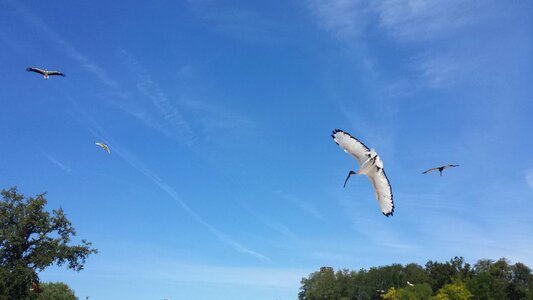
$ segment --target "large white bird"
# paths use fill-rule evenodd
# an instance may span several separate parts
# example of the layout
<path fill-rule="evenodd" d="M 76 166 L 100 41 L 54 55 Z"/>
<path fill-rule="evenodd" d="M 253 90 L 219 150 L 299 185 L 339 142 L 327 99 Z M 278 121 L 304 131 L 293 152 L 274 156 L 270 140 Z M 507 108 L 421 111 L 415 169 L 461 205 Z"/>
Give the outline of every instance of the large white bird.
<path fill-rule="evenodd" d="M 107 152 L 110 153 L 110 150 L 107 144 L 98 142 L 94 143 L 103 149 Z"/>
<path fill-rule="evenodd" d="M 440 174 L 441 177 L 444 169 L 453 167 L 457 167 L 460 165 L 455 165 L 449 164 L 451 165 L 447 165 L 433 168 L 427 170 L 421 173 L 424 174 L 425 174 L 429 172 L 438 170 Z"/>
<path fill-rule="evenodd" d="M 61 76 L 65 77 L 66 76 L 64 73 L 57 71 L 51 71 L 38 68 L 30 67 L 29 66 L 26 70 L 29 72 L 35 72 L 43 75 L 44 78 L 48 80 L 49 76 Z"/>
<path fill-rule="evenodd" d="M 413 286 L 415 285 L 413 284 L 408 281 L 407 280 L 407 284 L 412 287 Z"/>
<path fill-rule="evenodd" d="M 369 149 L 368 147 L 348 133 L 336 128 L 332 133 L 332 137 L 336 143 L 359 162 L 360 166 L 358 172 L 350 171 L 345 181 L 344 187 L 351 175 L 365 174 L 369 179 L 374 189 L 376 198 L 379 206 L 383 214 L 388 217 L 393 215 L 394 209 L 393 195 L 390 183 L 383 168 L 383 163 L 374 149 Z"/>

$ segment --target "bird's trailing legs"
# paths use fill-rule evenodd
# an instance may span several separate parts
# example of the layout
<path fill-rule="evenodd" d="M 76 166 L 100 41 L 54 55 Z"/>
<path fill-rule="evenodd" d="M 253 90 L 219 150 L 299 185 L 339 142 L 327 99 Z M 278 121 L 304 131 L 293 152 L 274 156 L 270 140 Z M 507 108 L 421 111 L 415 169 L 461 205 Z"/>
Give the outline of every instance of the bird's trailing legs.
<path fill-rule="evenodd" d="M 357 175 L 358 173 L 353 171 L 349 171 L 349 173 L 344 183 L 344 187 L 345 187 L 348 180 L 352 175 Z"/>

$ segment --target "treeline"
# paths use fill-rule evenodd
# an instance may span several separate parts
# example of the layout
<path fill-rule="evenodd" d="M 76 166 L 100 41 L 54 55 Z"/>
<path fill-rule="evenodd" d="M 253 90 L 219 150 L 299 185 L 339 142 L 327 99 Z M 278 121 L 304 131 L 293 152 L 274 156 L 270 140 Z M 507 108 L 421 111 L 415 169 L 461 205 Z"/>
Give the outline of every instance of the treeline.
<path fill-rule="evenodd" d="M 319 271 L 311 273 L 308 277 L 302 279 L 298 300 L 309 300 L 328 299 L 332 300 L 373 299 L 432 299 L 469 299 L 473 300 L 492 299 L 496 300 L 501 299 L 533 299 L 533 275 L 529 267 L 521 263 L 512 264 L 504 258 L 495 261 L 486 259 L 480 260 L 473 266 L 465 262 L 463 257 L 456 257 L 445 263 L 428 261 L 424 267 L 413 263 L 405 265 L 395 264 L 356 271 L 352 271 L 345 269 L 336 271 L 330 267 L 322 267 Z"/>

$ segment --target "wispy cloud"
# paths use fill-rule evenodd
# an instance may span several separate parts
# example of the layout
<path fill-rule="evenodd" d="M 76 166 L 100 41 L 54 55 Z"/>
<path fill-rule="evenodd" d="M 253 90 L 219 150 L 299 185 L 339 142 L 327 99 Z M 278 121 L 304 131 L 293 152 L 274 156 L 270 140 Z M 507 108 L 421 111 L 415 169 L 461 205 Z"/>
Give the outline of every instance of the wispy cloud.
<path fill-rule="evenodd" d="M 260 253 L 252 250 L 240 243 L 235 241 L 226 234 L 209 223 L 183 201 L 175 189 L 166 183 L 152 171 L 141 161 L 123 149 L 117 141 L 112 138 L 83 107 L 72 98 L 70 99 L 77 111 L 89 125 L 89 131 L 97 138 L 103 138 L 113 150 L 113 153 L 119 156 L 128 164 L 146 177 L 160 189 L 168 195 L 172 199 L 178 203 L 195 221 L 204 227 L 221 241 L 239 252 L 256 258 L 265 262 L 271 262 L 271 259 Z"/>
<path fill-rule="evenodd" d="M 528 170 L 525 173 L 525 179 L 530 188 L 533 189 L 533 168 Z"/>
<path fill-rule="evenodd" d="M 235 110 L 230 109 L 222 105 L 218 105 L 204 101 L 189 99 L 180 99 L 180 104 L 194 120 L 199 123 L 206 142 L 223 142 L 230 135 L 235 135 L 242 136 L 244 133 L 249 132 L 256 126 L 255 122 L 250 117 Z"/>
<path fill-rule="evenodd" d="M 413 84 L 417 85 L 421 83 L 430 88 L 440 88 L 449 86 L 464 79 L 473 65 L 471 61 L 473 56 L 454 49 L 442 50 L 433 49 L 429 43 L 455 37 L 467 27 L 477 25 L 489 15 L 489 9 L 478 3 L 455 0 L 450 1 L 440 0 L 435 1 L 413 0 L 390 0 L 375 2 L 356 0 L 312 0 L 307 2 L 320 27 L 330 32 L 336 37 L 354 47 L 365 48 L 361 45 L 369 45 L 367 38 L 371 29 L 374 36 L 376 30 L 395 43 L 415 43 L 420 52 L 415 59 L 406 60 L 409 69 L 415 71 L 417 81 Z M 366 52 L 358 51 L 358 59 L 368 62 L 374 67 L 372 56 Z M 425 52 L 428 48 L 432 48 L 431 55 L 419 55 Z M 393 87 L 398 87 L 397 83 L 385 83 L 380 86 L 387 85 Z"/>
<path fill-rule="evenodd" d="M 324 0 L 310 0 L 308 5 L 312 13 L 317 19 L 320 26 L 338 38 L 345 39 L 349 39 L 358 38 L 359 36 L 364 30 L 368 22 L 368 17 L 364 15 L 369 12 L 369 8 L 365 1 L 357 0 L 336 0 L 332 1 Z"/>
<path fill-rule="evenodd" d="M 51 155 L 45 152 L 43 152 L 43 155 L 51 162 L 62 170 L 68 173 L 72 172 L 71 171 L 71 168 L 68 166 L 62 163 L 54 157 Z"/>
<path fill-rule="evenodd" d="M 324 216 L 316 209 L 314 205 L 309 202 L 304 200 L 299 197 L 292 194 L 286 193 L 282 191 L 276 190 L 278 191 L 273 191 L 273 193 L 280 196 L 284 199 L 289 201 L 295 205 L 315 218 L 323 220 Z"/>
<path fill-rule="evenodd" d="M 414 251 L 416 247 L 411 238 L 400 233 L 402 232 L 389 226 L 390 221 L 385 219 L 380 213 L 375 201 L 370 202 L 371 198 L 365 201 L 369 203 L 362 204 L 343 197 L 338 200 L 340 205 L 352 224 L 353 230 L 360 234 L 363 238 L 384 248 L 394 249 L 398 251 L 405 251 L 407 250 Z M 376 222 L 376 218 L 378 218 L 382 221 L 388 221 L 386 222 Z M 367 209 L 374 207 L 374 211 L 367 211 Z M 365 206 L 365 211 L 360 208 Z M 368 213 L 372 213 L 372 216 L 368 216 Z"/>
<path fill-rule="evenodd" d="M 91 74 L 92 74 L 103 84 L 110 87 L 115 87 L 119 84 L 111 78 L 104 69 L 84 55 L 68 42 L 59 34 L 42 20 L 39 16 L 26 7 L 19 1 L 9 0 L 10 5 L 21 15 L 21 19 L 31 26 L 35 29 L 40 31 L 47 36 L 49 40 L 57 44 L 57 49 L 60 49 L 65 52 L 67 56 L 76 61 Z"/>
<path fill-rule="evenodd" d="M 442 54 L 440 55 L 422 55 L 415 59 L 414 60 L 415 70 L 419 74 L 419 78 L 426 83 L 426 85 L 432 88 L 446 88 L 464 80 L 475 71 L 479 58 L 464 59 L 466 57 L 447 54 Z"/>
<path fill-rule="evenodd" d="M 475 22 L 474 18 L 478 18 L 480 10 L 477 3 L 457 0 L 440 0 L 436 1 L 414 0 L 384 0 L 376 3 L 373 9 L 377 14 L 379 19 L 379 25 L 387 31 L 392 36 L 399 41 L 413 41 L 437 39 L 452 34 L 461 28 L 467 25 Z"/>
<path fill-rule="evenodd" d="M 257 216 L 258 219 L 264 224 L 271 229 L 286 237 L 291 238 L 295 238 L 296 236 L 292 230 L 287 226 L 279 222 L 274 221 L 266 217 L 262 216 Z"/>
<path fill-rule="evenodd" d="M 150 75 L 147 70 L 143 68 L 139 61 L 135 58 L 133 54 L 124 49 L 120 49 L 117 54 L 123 59 L 131 74 L 135 74 L 136 86 L 137 90 L 148 99 L 149 98 L 152 109 L 148 111 L 140 108 L 131 103 L 125 104 L 116 103 L 126 112 L 136 117 L 142 121 L 147 125 L 158 130 L 168 136 L 173 137 L 177 137 L 189 145 L 193 143 L 195 139 L 192 128 L 178 108 L 176 101 L 172 101 L 160 88 Z M 147 112 L 152 111 L 155 107 L 155 114 Z M 163 119 L 163 122 L 158 121 Z"/>
<path fill-rule="evenodd" d="M 186 204 L 178 195 L 178 193 L 155 174 L 146 167 L 137 159 L 128 154 L 124 151 L 119 149 L 115 142 L 114 146 L 115 152 L 128 163 L 128 164 L 148 178 L 157 186 L 180 205 L 192 218 L 206 228 L 220 240 L 234 249 L 239 252 L 259 259 L 266 262 L 270 262 L 271 259 L 262 254 L 252 250 L 245 246 L 235 241 L 206 221 Z"/>
<path fill-rule="evenodd" d="M 268 17 L 263 14 L 253 11 L 234 7 L 226 7 L 215 1 L 189 1 L 191 8 L 195 15 L 204 20 L 210 25 L 213 30 L 232 38 L 248 42 L 259 43 L 270 42 L 280 37 L 279 35 L 285 32 L 288 28 L 281 29 L 282 20 L 275 20 Z"/>

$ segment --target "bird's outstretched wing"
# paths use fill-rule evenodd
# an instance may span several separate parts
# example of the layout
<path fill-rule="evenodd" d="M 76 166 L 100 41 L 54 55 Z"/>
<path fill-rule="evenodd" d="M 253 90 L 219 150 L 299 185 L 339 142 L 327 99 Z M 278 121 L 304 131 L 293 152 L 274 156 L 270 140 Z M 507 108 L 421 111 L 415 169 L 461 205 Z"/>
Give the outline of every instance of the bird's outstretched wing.
<path fill-rule="evenodd" d="M 370 151 L 370 149 L 360 141 L 348 133 L 343 131 L 339 129 L 335 129 L 332 133 L 332 137 L 337 144 L 346 152 L 352 156 L 361 164 L 365 162 L 370 156 L 368 154 Z"/>
<path fill-rule="evenodd" d="M 421 173 L 424 174 L 425 174 L 429 172 L 435 171 L 439 169 L 438 167 L 434 167 L 436 168 L 431 168 Z"/>
<path fill-rule="evenodd" d="M 65 77 L 66 75 L 64 73 L 57 71 L 49 71 L 48 74 L 50 76 L 56 75 Z"/>
<path fill-rule="evenodd" d="M 451 165 L 444 166 L 444 168 L 457 167 L 460 165 L 449 164 Z"/>
<path fill-rule="evenodd" d="M 394 206 L 392 188 L 383 168 L 375 167 L 370 173 L 366 174 L 368 177 L 374 189 L 376 198 L 379 206 L 383 214 L 388 217 L 393 215 L 394 211 Z"/>
<path fill-rule="evenodd" d="M 29 72 L 35 72 L 43 75 L 47 72 L 46 71 L 41 69 L 32 67 L 28 67 L 26 70 Z"/>
<path fill-rule="evenodd" d="M 48 75 L 51 76 L 52 76 L 56 75 L 65 77 L 66 76 L 63 72 L 55 71 L 48 71 Z"/>

